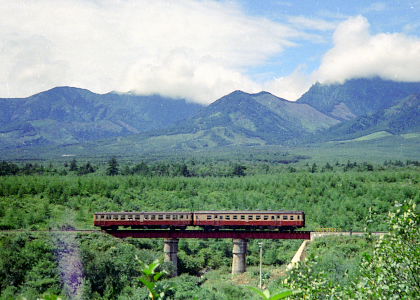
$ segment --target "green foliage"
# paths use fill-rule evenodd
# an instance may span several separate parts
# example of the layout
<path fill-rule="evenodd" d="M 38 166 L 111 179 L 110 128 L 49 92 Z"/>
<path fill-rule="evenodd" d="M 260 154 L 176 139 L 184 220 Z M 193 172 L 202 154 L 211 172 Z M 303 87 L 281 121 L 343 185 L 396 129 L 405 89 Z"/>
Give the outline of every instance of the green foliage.
<path fill-rule="evenodd" d="M 396 212 L 391 212 L 388 219 L 389 233 L 378 239 L 375 243 L 373 253 L 365 253 L 357 271 L 350 274 L 346 269 L 344 275 L 348 278 L 346 284 L 342 279 L 336 280 L 336 269 L 320 269 L 318 265 L 323 263 L 319 258 L 311 256 L 297 268 L 290 272 L 285 285 L 291 288 L 300 288 L 301 294 L 295 298 L 323 299 L 330 298 L 363 299 L 416 299 L 420 294 L 419 282 L 420 278 L 420 261 L 419 240 L 420 236 L 419 225 L 419 215 L 416 211 L 416 204 L 411 200 L 398 205 Z"/>
<path fill-rule="evenodd" d="M 108 167 L 106 171 L 106 175 L 110 176 L 114 176 L 119 174 L 118 163 L 115 157 L 114 157 L 110 159 L 108 163 Z"/>
<path fill-rule="evenodd" d="M 64 299 L 60 296 L 50 293 L 45 293 L 38 299 L 41 300 L 61 300 Z"/>
<path fill-rule="evenodd" d="M 157 282 L 164 276 L 168 273 L 164 271 L 157 271 L 161 263 L 157 260 L 149 264 L 144 263 L 137 258 L 141 265 L 142 265 L 141 270 L 142 276 L 138 278 L 149 291 L 149 297 L 153 300 L 165 299 L 165 296 L 170 288 L 166 285 L 160 284 Z"/>
<path fill-rule="evenodd" d="M 77 163 L 76 159 L 73 159 L 70 164 L 69 171 L 77 171 L 78 169 Z"/>
<path fill-rule="evenodd" d="M 246 167 L 242 165 L 237 164 L 235 165 L 234 165 L 232 173 L 233 176 L 243 176 L 247 175 L 245 173 Z"/>
<path fill-rule="evenodd" d="M 28 234 L 20 233 L 18 234 L 8 234 L 0 235 L 0 285 L 1 297 L 12 298 L 22 295 L 30 299 L 35 298 L 39 295 L 45 292 L 56 294 L 61 293 L 61 285 L 57 270 L 57 265 L 54 253 L 54 248 L 50 240 L 41 235 L 36 236 L 32 236 Z"/>
<path fill-rule="evenodd" d="M 338 299 L 341 294 L 337 291 L 337 286 L 333 282 L 328 280 L 327 275 L 323 272 L 315 272 L 314 267 L 316 264 L 315 258 L 314 256 L 308 258 L 306 262 L 302 263 L 299 263 L 298 267 L 291 270 L 288 277 L 284 282 L 285 285 L 290 288 L 296 290 L 300 292 L 293 296 L 294 299 L 325 299 L 338 297 Z"/>
<path fill-rule="evenodd" d="M 420 217 L 416 210 L 416 204 L 412 201 L 407 201 L 403 205 L 397 204 L 398 209 L 394 212 L 389 214 L 389 233 L 377 241 L 374 251 L 372 255 L 366 255 L 361 267 L 361 276 L 355 285 L 355 292 L 351 295 L 360 299 L 414 299 L 420 296 L 420 247 L 419 249 L 420 235 L 419 225 Z"/>
<path fill-rule="evenodd" d="M 98 234 L 81 237 L 81 254 L 84 267 L 87 286 L 84 292 L 85 297 L 95 299 L 99 298 L 114 299 L 123 292 L 124 288 L 133 284 L 133 279 L 139 277 L 140 273 L 140 267 L 136 257 L 142 257 L 145 261 L 154 259 L 156 255 L 153 251 L 147 250 L 141 250 L 131 243 L 122 243 L 120 240 Z"/>
<path fill-rule="evenodd" d="M 270 292 L 268 289 L 264 290 L 261 290 L 257 288 L 250 286 L 247 287 L 247 288 L 254 292 L 254 293 L 260 297 L 265 300 L 274 300 L 287 298 L 293 294 L 293 291 L 289 290 L 285 290 L 277 293 L 273 295 L 272 296 Z"/>
<path fill-rule="evenodd" d="M 44 176 L 0 176 L 0 229 L 46 229 L 65 224 L 69 214 L 74 215 L 77 228 L 92 228 L 92 214 L 97 211 L 178 210 L 221 209 L 297 209 L 306 211 L 307 230 L 328 226 L 361 232 L 367 225 L 369 231 L 386 231 L 388 226 L 383 222 L 395 199 L 420 201 L 419 185 L 420 177 L 415 161 L 403 162 L 387 161 L 386 166 L 376 164 L 371 172 L 363 162 L 319 164 L 315 173 L 308 172 L 312 162 L 307 165 L 283 165 L 282 160 L 291 158 L 287 153 L 253 154 L 245 153 L 243 161 L 236 164 L 246 167 L 246 176 L 231 176 L 234 164 L 228 160 L 194 159 L 174 161 L 146 161 L 134 166 L 123 162 L 124 176 L 99 176 L 105 174 L 106 162 L 93 174 L 86 176 L 77 176 L 78 171 L 68 171 L 68 176 L 57 176 L 53 166 L 43 167 Z M 161 257 L 162 247 L 158 240 L 120 240 L 100 235 L 80 236 L 81 253 L 85 269 L 85 297 L 92 299 L 144 299 L 148 297 L 146 289 L 139 287 L 136 280 L 140 275 L 137 257 L 148 264 Z M 167 291 L 167 297 L 177 299 L 190 299 L 196 296 L 200 299 L 252 299 L 253 295 L 232 284 L 230 277 L 222 277 L 230 270 L 232 245 L 230 240 L 183 240 L 179 244 L 179 271 L 184 274 L 179 278 L 163 279 L 159 282 L 171 284 L 172 290 Z M 309 291 L 306 282 L 318 283 L 319 289 L 312 291 L 322 297 L 333 291 L 337 297 L 346 297 L 351 286 L 354 294 L 360 290 L 351 284 L 361 277 L 359 265 L 362 251 L 373 257 L 372 242 L 357 238 L 344 241 L 314 241 L 308 251 L 314 251 L 318 257 L 304 274 L 310 280 L 296 281 L 295 290 Z M 5 264 L 12 263 L 7 269 L 0 267 L 2 297 L 11 298 L 21 295 L 34 298 L 49 290 L 55 294 L 61 293 L 54 255 L 44 255 L 45 260 L 30 255 L 44 251 L 30 248 L 29 235 L 24 242 L 10 242 L 11 236 L 0 243 L 0 256 Z M 264 241 L 264 261 L 266 270 L 289 262 L 300 241 Z M 251 269 L 259 263 L 257 241 L 250 241 L 247 262 Z M 264 271 L 271 291 L 283 288 L 271 269 Z M 19 165 L 19 174 L 25 170 L 36 170 Z M 87 162 L 79 162 L 80 168 L 86 166 Z M 414 257 L 416 252 L 403 252 Z M 31 257 L 30 262 L 20 255 Z M 258 276 L 249 271 L 250 276 Z"/>

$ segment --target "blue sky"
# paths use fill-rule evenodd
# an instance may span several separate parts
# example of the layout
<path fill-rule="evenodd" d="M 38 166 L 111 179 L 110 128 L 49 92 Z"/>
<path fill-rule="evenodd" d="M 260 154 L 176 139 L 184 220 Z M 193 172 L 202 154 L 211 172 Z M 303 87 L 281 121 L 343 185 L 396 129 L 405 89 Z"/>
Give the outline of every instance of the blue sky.
<path fill-rule="evenodd" d="M 276 22 L 293 24 L 293 17 L 302 17 L 313 20 L 328 22 L 332 24 L 337 24 L 353 16 L 361 15 L 367 18 L 370 24 L 370 30 L 372 34 L 385 33 L 404 33 L 409 35 L 420 36 L 420 1 L 396 1 L 330 0 L 319 0 L 286 1 L 266 0 L 262 1 L 250 0 L 242 0 L 240 4 L 249 15 L 263 16 Z M 303 64 L 307 72 L 311 72 L 318 68 L 323 55 L 333 46 L 332 36 L 334 29 L 326 30 L 321 33 L 307 28 L 311 32 L 321 34 L 324 40 L 315 42 L 299 40 L 297 45 L 277 56 L 272 57 L 267 64 L 250 70 L 251 75 L 258 80 L 265 77 L 260 73 L 267 73 L 266 76 L 275 76 L 279 74 L 287 74 L 293 72 L 297 65 Z"/>
<path fill-rule="evenodd" d="M 208 104 L 236 89 L 252 93 L 264 90 L 290 100 L 295 100 L 314 83 L 342 83 L 351 78 L 376 76 L 399 81 L 420 81 L 420 1 L 340 1 L 222 0 L 50 0 L 0 0 L 0 97 L 25 97 L 58 86 L 75 86 L 101 93 L 112 91 L 155 94 Z"/>

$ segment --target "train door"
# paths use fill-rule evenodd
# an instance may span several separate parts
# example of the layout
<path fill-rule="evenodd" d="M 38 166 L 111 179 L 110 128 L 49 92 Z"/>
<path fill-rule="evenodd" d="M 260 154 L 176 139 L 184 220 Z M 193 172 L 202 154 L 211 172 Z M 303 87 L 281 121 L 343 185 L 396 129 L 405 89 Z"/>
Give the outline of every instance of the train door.
<path fill-rule="evenodd" d="M 214 216 L 214 224 L 216 227 L 220 226 L 220 216 L 222 215 L 216 214 Z"/>

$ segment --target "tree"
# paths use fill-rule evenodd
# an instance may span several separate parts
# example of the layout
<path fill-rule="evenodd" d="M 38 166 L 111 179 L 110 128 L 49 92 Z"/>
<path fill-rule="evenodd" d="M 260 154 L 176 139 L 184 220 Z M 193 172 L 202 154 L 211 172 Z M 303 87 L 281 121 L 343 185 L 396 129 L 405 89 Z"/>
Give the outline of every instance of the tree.
<path fill-rule="evenodd" d="M 92 163 L 88 162 L 87 163 L 79 168 L 78 173 L 79 175 L 83 175 L 91 173 L 94 173 L 95 171 L 95 170 L 91 164 Z"/>
<path fill-rule="evenodd" d="M 372 255 L 366 254 L 360 266 L 360 276 L 354 279 L 350 286 L 342 286 L 338 283 L 329 280 L 325 273 L 314 271 L 317 262 L 315 257 L 311 256 L 306 262 L 300 263 L 298 268 L 292 269 L 285 283 L 287 287 L 301 291 L 296 295 L 296 299 L 379 299 L 417 299 L 420 294 L 420 256 L 419 245 L 420 235 L 419 224 L 420 218 L 416 210 L 416 204 L 412 199 L 404 203 L 395 205 L 400 208 L 394 213 L 390 213 L 388 223 L 390 232 L 376 241 Z"/>
<path fill-rule="evenodd" d="M 115 157 L 113 157 L 109 160 L 107 170 L 106 169 L 106 174 L 109 176 L 114 176 L 119 174 L 118 163 Z"/>
<path fill-rule="evenodd" d="M 400 208 L 394 213 L 390 213 L 388 222 L 390 229 L 389 233 L 379 239 L 376 243 L 372 257 L 366 254 L 361 266 L 361 277 L 355 285 L 356 290 L 354 296 L 359 299 L 416 299 L 420 294 L 420 253 L 419 245 L 420 237 L 419 222 L 420 218 L 416 211 L 416 205 L 414 201 L 410 200 L 403 204 L 396 204 Z"/>
<path fill-rule="evenodd" d="M 137 164 L 132 168 L 132 171 L 134 174 L 147 175 L 151 172 L 150 171 L 148 165 L 144 162 L 142 161 L 141 163 Z"/>
<path fill-rule="evenodd" d="M 19 168 L 16 164 L 5 162 L 7 161 L 2 161 L 0 164 L 0 176 L 11 175 L 15 175 L 19 172 Z"/>
<path fill-rule="evenodd" d="M 245 171 L 247 168 L 245 166 L 237 164 L 235 164 L 233 168 L 232 175 L 235 176 L 244 176 L 246 175 Z"/>
<path fill-rule="evenodd" d="M 73 159 L 70 164 L 70 166 L 69 170 L 72 171 L 77 171 L 78 169 L 77 163 L 76 159 Z"/>
<path fill-rule="evenodd" d="M 179 171 L 180 175 L 186 177 L 190 177 L 191 175 L 191 174 L 186 164 L 181 164 L 179 167 Z"/>

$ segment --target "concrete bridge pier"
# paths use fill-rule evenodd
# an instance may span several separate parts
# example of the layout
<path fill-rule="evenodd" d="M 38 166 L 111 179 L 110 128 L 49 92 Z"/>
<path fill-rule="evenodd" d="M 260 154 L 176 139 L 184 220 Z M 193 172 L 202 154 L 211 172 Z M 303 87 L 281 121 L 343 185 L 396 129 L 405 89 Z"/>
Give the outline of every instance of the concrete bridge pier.
<path fill-rule="evenodd" d="M 164 261 L 168 262 L 172 262 L 173 266 L 174 266 L 173 273 L 171 274 L 173 277 L 178 275 L 178 245 L 179 239 L 173 238 L 165 238 L 164 241 Z"/>
<path fill-rule="evenodd" d="M 247 239 L 233 239 L 233 249 L 232 254 L 233 252 L 232 269 L 232 274 L 237 274 L 244 273 L 246 270 L 246 257 L 248 241 Z"/>

